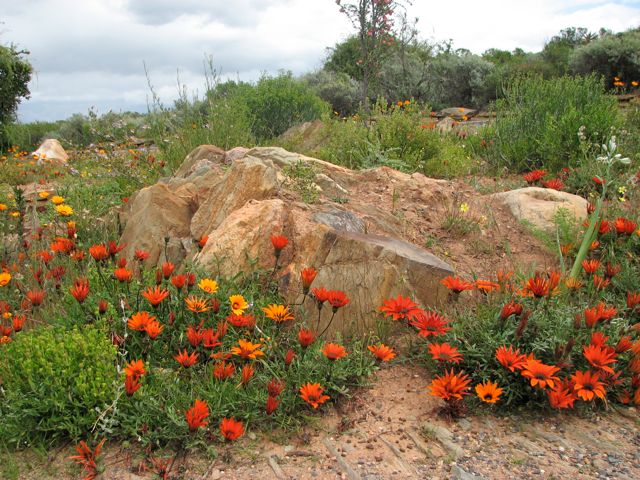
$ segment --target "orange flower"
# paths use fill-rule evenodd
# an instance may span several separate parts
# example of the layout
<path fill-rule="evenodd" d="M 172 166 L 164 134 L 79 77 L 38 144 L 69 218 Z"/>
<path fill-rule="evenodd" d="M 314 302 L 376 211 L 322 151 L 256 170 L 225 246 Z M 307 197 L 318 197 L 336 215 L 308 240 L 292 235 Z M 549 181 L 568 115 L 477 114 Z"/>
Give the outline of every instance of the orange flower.
<path fill-rule="evenodd" d="M 423 310 L 409 298 L 398 295 L 396 299 L 392 298 L 385 300 L 379 310 L 385 314 L 384 317 L 391 317 L 393 322 L 402 319 L 410 319 Z"/>
<path fill-rule="evenodd" d="M 269 396 L 278 397 L 283 391 L 285 387 L 285 386 L 284 382 L 278 379 L 274 378 L 275 379 L 271 379 L 267 385 L 267 389 L 268 393 Z"/>
<path fill-rule="evenodd" d="M 593 275 L 593 283 L 596 290 L 602 290 L 607 287 L 610 283 L 610 279 L 604 278 L 597 275 Z"/>
<path fill-rule="evenodd" d="M 127 376 L 125 379 L 125 389 L 127 396 L 131 396 L 137 391 L 138 391 L 141 386 L 140 381 L 138 376 Z"/>
<path fill-rule="evenodd" d="M 38 306 L 42 304 L 46 295 L 45 291 L 39 290 L 31 290 L 26 293 L 27 300 L 28 299 L 32 306 Z"/>
<path fill-rule="evenodd" d="M 150 253 L 143 250 L 135 250 L 134 257 L 137 261 L 142 262 L 150 257 Z"/>
<path fill-rule="evenodd" d="M 461 373 L 455 373 L 451 370 L 443 375 L 434 377 L 429 387 L 430 393 L 433 396 L 440 397 L 447 401 L 456 400 L 461 400 L 464 395 L 468 395 L 468 386 L 470 382 L 468 375 Z"/>
<path fill-rule="evenodd" d="M 579 397 L 585 401 L 591 401 L 596 396 L 604 400 L 606 393 L 603 383 L 599 381 L 599 372 L 584 371 L 586 372 L 577 371 L 572 377 L 574 385 L 574 390 Z"/>
<path fill-rule="evenodd" d="M 585 260 L 582 262 L 582 266 L 585 272 L 590 275 L 595 273 L 600 267 L 601 266 L 601 262 L 599 260 L 595 259 L 591 259 L 589 260 Z"/>
<path fill-rule="evenodd" d="M 290 349 L 286 352 L 285 356 L 284 361 L 286 367 L 288 367 L 293 361 L 295 357 L 295 352 L 292 350 L 294 349 Z"/>
<path fill-rule="evenodd" d="M 429 351 L 433 359 L 442 362 L 447 362 L 458 363 L 463 359 L 462 355 L 458 351 L 456 347 L 453 347 L 447 343 L 438 344 L 434 343 L 430 343 L 428 346 Z"/>
<path fill-rule="evenodd" d="M 500 396 L 503 392 L 503 389 L 498 387 L 498 384 L 490 381 L 486 381 L 476 385 L 475 390 L 477 395 L 483 402 L 492 404 L 497 402 Z"/>
<path fill-rule="evenodd" d="M 265 406 L 265 411 L 267 415 L 271 415 L 277 408 L 279 406 L 279 402 L 277 398 L 269 395 Z"/>
<path fill-rule="evenodd" d="M 630 235 L 634 233 L 637 227 L 637 223 L 631 220 L 621 217 L 620 217 L 615 220 L 615 228 L 618 235 Z"/>
<path fill-rule="evenodd" d="M 447 326 L 448 320 L 436 312 L 432 311 L 419 311 L 409 322 L 411 325 L 419 329 L 418 336 L 423 337 L 435 336 L 444 334 L 452 328 Z"/>
<path fill-rule="evenodd" d="M 271 319 L 276 322 L 279 323 L 287 321 L 294 320 L 294 315 L 290 312 L 288 307 L 283 305 L 274 304 L 270 304 L 262 309 L 266 317 Z"/>
<path fill-rule="evenodd" d="M 203 249 L 206 244 L 207 243 L 209 238 L 207 235 L 203 235 L 197 242 L 200 249 Z"/>
<path fill-rule="evenodd" d="M 298 339 L 300 344 L 302 348 L 306 348 L 312 344 L 315 340 L 315 334 L 311 331 L 303 328 L 299 331 L 298 335 Z"/>
<path fill-rule="evenodd" d="M 327 300 L 331 305 L 333 309 L 334 313 L 340 308 L 347 305 L 350 301 L 344 292 L 337 290 L 331 290 L 328 292 L 328 296 Z"/>
<path fill-rule="evenodd" d="M 244 427 L 242 422 L 234 420 L 236 418 L 222 418 L 220 425 L 220 431 L 224 438 L 228 441 L 233 441 L 241 437 L 244 433 Z"/>
<path fill-rule="evenodd" d="M 208 299 L 194 295 L 185 298 L 185 304 L 189 310 L 195 313 L 204 313 L 209 310 L 209 306 Z"/>
<path fill-rule="evenodd" d="M 133 272 L 125 268 L 119 268 L 114 271 L 114 277 L 120 282 L 131 282 L 131 281 L 133 277 Z"/>
<path fill-rule="evenodd" d="M 15 315 L 12 320 L 12 325 L 14 332 L 18 332 L 22 331 L 26 317 L 25 315 Z"/>
<path fill-rule="evenodd" d="M 144 312 L 139 312 L 131 316 L 127 323 L 128 327 L 133 330 L 140 331 L 145 331 L 148 324 L 157 318 L 152 316 L 148 313 L 143 311 Z"/>
<path fill-rule="evenodd" d="M 246 364 L 248 365 L 244 365 L 241 371 L 241 383 L 242 385 L 246 385 L 253 376 L 255 372 L 255 370 L 252 365 Z"/>
<path fill-rule="evenodd" d="M 554 388 L 555 382 L 559 382 L 558 377 L 554 375 L 561 369 L 552 365 L 547 365 L 532 357 L 525 359 L 522 368 L 521 375 L 529 379 L 532 387 L 538 386 L 543 389 L 547 387 Z"/>
<path fill-rule="evenodd" d="M 196 431 L 199 427 L 204 427 L 209 423 L 205 420 L 209 415 L 209 411 L 207 403 L 198 399 L 196 399 L 193 406 L 185 412 L 185 415 L 187 423 L 191 432 Z"/>
<path fill-rule="evenodd" d="M 550 288 L 549 281 L 545 279 L 537 272 L 532 278 L 528 279 L 527 283 L 525 286 L 525 290 L 533 294 L 536 298 L 540 298 L 546 296 L 550 293 Z"/>
<path fill-rule="evenodd" d="M 524 180 L 529 184 L 534 183 L 540 180 L 545 176 L 547 172 L 544 170 L 534 170 L 523 175 Z"/>
<path fill-rule="evenodd" d="M 315 409 L 320 405 L 324 403 L 331 398 L 327 395 L 323 395 L 324 389 L 319 383 L 306 383 L 300 387 L 300 392 L 301 398 Z"/>
<path fill-rule="evenodd" d="M 144 366 L 144 361 L 142 360 L 131 361 L 131 362 L 127 363 L 124 370 L 127 377 L 140 377 L 146 373 Z"/>
<path fill-rule="evenodd" d="M 109 251 L 105 245 L 100 244 L 98 245 L 94 245 L 89 248 L 89 253 L 97 262 L 105 260 L 109 257 Z"/>
<path fill-rule="evenodd" d="M 344 347 L 340 345 L 332 343 L 326 343 L 322 351 L 326 358 L 332 361 L 345 357 L 347 353 Z"/>
<path fill-rule="evenodd" d="M 500 289 L 500 285 L 497 283 L 490 281 L 486 280 L 482 280 L 478 279 L 480 280 L 476 280 L 475 285 L 476 289 L 477 289 L 483 293 L 487 294 Z"/>
<path fill-rule="evenodd" d="M 75 448 L 78 454 L 68 457 L 73 461 L 82 466 L 86 475 L 84 480 L 94 480 L 99 474 L 97 462 L 103 445 L 106 439 L 103 439 L 93 450 L 82 440 Z"/>
<path fill-rule="evenodd" d="M 561 179 L 556 178 L 546 181 L 542 182 L 542 186 L 545 188 L 552 189 L 560 191 L 564 189 L 565 186 Z"/>
<path fill-rule="evenodd" d="M 616 352 L 610 347 L 605 345 L 605 346 L 591 344 L 583 346 L 583 355 L 591 365 L 597 369 L 612 374 L 616 372 L 608 365 L 616 362 Z"/>
<path fill-rule="evenodd" d="M 321 308 L 322 304 L 328 300 L 329 291 L 324 288 L 314 288 L 313 290 L 312 288 L 312 293 L 318 305 L 318 308 Z"/>
<path fill-rule="evenodd" d="M 232 325 L 239 328 L 246 328 L 251 330 L 255 327 L 256 323 L 254 315 L 247 314 L 249 315 L 237 315 L 232 313 L 228 316 L 226 320 Z"/>
<path fill-rule="evenodd" d="M 150 287 L 142 292 L 142 296 L 146 298 L 152 306 L 156 307 L 169 295 L 169 291 L 162 289 L 159 285 L 154 287 Z"/>
<path fill-rule="evenodd" d="M 285 248 L 288 244 L 289 240 L 286 236 L 271 235 L 271 242 L 274 249 L 276 253 L 276 255 L 279 255 L 280 251 Z"/>
<path fill-rule="evenodd" d="M 260 356 L 264 356 L 264 352 L 258 349 L 263 345 L 260 343 L 254 344 L 250 341 L 246 341 L 242 339 L 238 339 L 238 346 L 231 348 L 230 352 L 234 355 L 239 356 L 244 359 L 255 359 Z"/>
<path fill-rule="evenodd" d="M 458 277 L 447 276 L 449 277 L 444 278 L 440 283 L 446 287 L 450 290 L 455 294 L 459 294 L 465 290 L 472 290 L 475 284 L 464 281 Z"/>
<path fill-rule="evenodd" d="M 577 398 L 573 387 L 573 383 L 569 382 L 561 382 L 552 389 L 547 390 L 547 394 L 549 401 L 551 407 L 557 409 L 573 408 L 574 403 Z"/>
<path fill-rule="evenodd" d="M 161 267 L 163 277 L 166 279 L 170 278 L 175 268 L 174 264 L 170 262 L 164 262 Z"/>
<path fill-rule="evenodd" d="M 183 274 L 179 274 L 172 277 L 171 278 L 171 283 L 179 290 L 183 288 L 187 280 L 187 276 Z"/>
<path fill-rule="evenodd" d="M 195 347 L 199 346 L 203 339 L 203 334 L 197 326 L 189 325 L 187 328 L 186 335 L 188 340 L 192 347 L 197 348 Z"/>
<path fill-rule="evenodd" d="M 145 331 L 149 337 L 153 340 L 155 340 L 164 329 L 164 325 L 163 327 L 158 321 L 154 320 L 149 322 L 148 322 L 145 328 Z"/>
<path fill-rule="evenodd" d="M 311 285 L 316 277 L 317 273 L 318 273 L 315 269 L 310 267 L 311 268 L 306 268 L 301 271 L 301 278 L 303 289 L 303 293 L 306 295 L 309 291 Z"/>
<path fill-rule="evenodd" d="M 513 301 L 511 301 L 502 307 L 500 318 L 503 320 L 505 320 L 512 315 L 518 315 L 522 314 L 523 310 L 523 305 Z"/>
<path fill-rule="evenodd" d="M 223 361 L 215 364 L 213 370 L 213 377 L 219 380 L 224 380 L 231 377 L 235 372 L 235 367 L 233 363 L 227 363 Z"/>
<path fill-rule="evenodd" d="M 81 304 L 85 301 L 89 293 L 89 283 L 87 279 L 79 278 L 74 281 L 74 286 L 70 290 L 71 295 Z"/>
<path fill-rule="evenodd" d="M 387 362 L 391 360 L 396 357 L 396 354 L 392 348 L 387 346 L 383 344 L 379 344 L 377 345 L 370 345 L 367 347 L 369 351 L 371 351 L 374 356 L 379 360 L 383 362 Z"/>
<path fill-rule="evenodd" d="M 564 282 L 567 289 L 572 290 L 578 290 L 583 287 L 583 283 L 581 281 L 576 278 L 572 277 L 568 277 Z"/>
<path fill-rule="evenodd" d="M 608 262 L 606 265 L 605 270 L 605 277 L 609 279 L 613 278 L 615 276 L 620 272 L 622 268 L 621 265 Z"/>
<path fill-rule="evenodd" d="M 190 355 L 186 349 L 178 352 L 179 353 L 173 357 L 183 368 L 188 368 L 192 366 L 197 363 L 199 354 L 196 352 L 192 352 Z"/>

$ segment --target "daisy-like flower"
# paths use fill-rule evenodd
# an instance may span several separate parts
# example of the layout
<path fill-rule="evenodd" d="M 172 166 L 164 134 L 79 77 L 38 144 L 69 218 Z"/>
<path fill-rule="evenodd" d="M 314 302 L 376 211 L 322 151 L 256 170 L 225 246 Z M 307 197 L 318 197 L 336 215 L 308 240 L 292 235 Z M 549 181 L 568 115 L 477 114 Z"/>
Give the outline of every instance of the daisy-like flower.
<path fill-rule="evenodd" d="M 512 315 L 518 315 L 522 314 L 523 310 L 523 305 L 514 301 L 510 301 L 510 302 L 504 305 L 501 311 L 500 318 L 503 320 L 505 320 Z"/>
<path fill-rule="evenodd" d="M 206 293 L 210 294 L 214 294 L 216 293 L 218 289 L 218 285 L 216 281 L 212 279 L 207 278 L 204 278 L 198 283 L 198 287 L 203 291 Z M 186 276 L 185 279 L 186 281 Z"/>
<path fill-rule="evenodd" d="M 269 238 L 271 238 L 271 242 L 277 257 L 280 254 L 281 250 L 285 248 L 288 244 L 289 240 L 286 236 L 278 235 L 273 235 Z"/>
<path fill-rule="evenodd" d="M 106 246 L 102 244 L 92 245 L 94 246 L 89 247 L 89 253 L 97 262 L 105 260 L 109 257 L 109 252 Z"/>
<path fill-rule="evenodd" d="M 174 356 L 174 358 L 183 368 L 188 368 L 192 366 L 197 363 L 199 356 L 197 352 L 192 352 L 190 355 L 186 349 L 184 351 L 179 351 L 177 355 Z"/>
<path fill-rule="evenodd" d="M 552 389 L 548 389 L 547 392 L 548 399 L 551 407 L 557 409 L 562 409 L 573 408 L 575 400 L 577 399 L 575 392 L 573 383 L 570 381 L 563 381 L 557 385 Z"/>
<path fill-rule="evenodd" d="M 609 365 L 617 361 L 617 356 L 614 349 L 606 345 L 597 345 L 592 344 L 583 346 L 583 355 L 591 365 L 600 371 L 606 372 L 612 374 L 616 373 Z"/>
<path fill-rule="evenodd" d="M 209 415 L 209 411 L 208 406 L 206 402 L 198 399 L 196 399 L 193 406 L 185 412 L 186 420 L 190 431 L 192 432 L 196 431 L 199 427 L 204 427 L 209 423 L 205 420 Z"/>
<path fill-rule="evenodd" d="M 302 270 L 301 273 L 301 280 L 303 288 L 303 293 L 306 295 L 309 291 L 311 285 L 316 277 L 318 272 L 314 268 L 310 267 Z"/>
<path fill-rule="evenodd" d="M 536 182 L 540 180 L 545 176 L 547 172 L 544 170 L 534 170 L 523 175 L 524 180 L 528 183 L 531 184 Z"/>
<path fill-rule="evenodd" d="M 635 232 L 637 227 L 637 223 L 631 220 L 621 217 L 616 219 L 614 224 L 617 235 L 630 235 Z"/>
<path fill-rule="evenodd" d="M 259 349 L 262 347 L 262 343 L 253 344 L 252 342 L 240 339 L 238 341 L 238 346 L 231 348 L 230 352 L 234 355 L 240 356 L 241 358 L 248 359 L 255 359 L 260 356 L 264 356 L 264 352 Z"/>
<path fill-rule="evenodd" d="M 496 403 L 499 399 L 501 394 L 503 393 L 503 389 L 498 387 L 497 383 L 489 381 L 484 382 L 476 385 L 475 389 L 476 393 L 480 400 L 486 403 L 492 404 Z"/>
<path fill-rule="evenodd" d="M 294 320 L 294 315 L 289 311 L 289 307 L 282 305 L 275 304 L 271 304 L 263 308 L 263 313 L 264 311 L 266 317 L 269 318 L 277 323 Z"/>
<path fill-rule="evenodd" d="M 306 348 L 310 346 L 315 340 L 316 339 L 315 334 L 311 331 L 303 328 L 299 331 L 298 336 L 298 340 L 302 348 Z"/>
<path fill-rule="evenodd" d="M 420 311 L 408 322 L 419 330 L 418 336 L 425 337 L 441 335 L 445 334 L 448 331 L 452 329 L 447 326 L 449 321 L 444 317 L 438 313 L 433 311 Z"/>
<path fill-rule="evenodd" d="M 344 292 L 337 290 L 329 290 L 328 295 L 327 301 L 332 306 L 334 313 L 340 308 L 345 306 L 349 303 L 349 299 Z"/>
<path fill-rule="evenodd" d="M 83 278 L 79 278 L 74 281 L 74 286 L 70 290 L 71 295 L 81 304 L 85 301 L 89 293 L 90 289 L 88 280 Z"/>
<path fill-rule="evenodd" d="M 229 301 L 231 305 L 231 309 L 234 314 L 238 315 L 242 315 L 249 306 L 245 299 L 242 295 L 236 294 L 238 295 L 233 295 L 229 297 Z"/>
<path fill-rule="evenodd" d="M 162 289 L 159 285 L 154 287 L 150 287 L 143 291 L 142 295 L 152 306 L 156 307 L 169 295 L 169 291 Z"/>
<path fill-rule="evenodd" d="M 421 308 L 409 298 L 398 295 L 396 299 L 392 298 L 385 300 L 379 310 L 384 313 L 384 317 L 391 317 L 392 321 L 396 321 L 402 319 L 410 319 L 420 312 L 422 312 Z"/>
<path fill-rule="evenodd" d="M 222 418 L 220 425 L 220 430 L 223 437 L 228 441 L 233 441 L 241 437 L 244 433 L 244 427 L 241 421 L 236 421 L 234 417 L 230 418 Z"/>
<path fill-rule="evenodd" d="M 572 378 L 574 385 L 574 389 L 578 397 L 585 401 L 592 401 L 596 396 L 604 401 L 606 394 L 605 385 L 598 380 L 600 375 L 598 372 L 584 371 L 586 372 L 576 371 Z"/>
<path fill-rule="evenodd" d="M 590 260 L 585 260 L 582 262 L 582 266 L 585 272 L 586 273 L 590 275 L 594 274 L 600 267 L 601 266 L 601 262 L 599 260 L 595 259 L 588 259 Z"/>
<path fill-rule="evenodd" d="M 325 356 L 328 360 L 334 361 L 341 358 L 346 357 L 347 353 L 345 349 L 342 345 L 331 343 L 326 343 L 322 351 Z"/>
<path fill-rule="evenodd" d="M 369 345 L 367 348 L 376 358 L 382 362 L 387 362 L 391 360 L 396 357 L 396 354 L 392 348 L 387 346 L 383 344 L 376 345 Z"/>
<path fill-rule="evenodd" d="M 4 287 L 4 286 L 8 285 L 11 280 L 12 277 L 10 273 L 6 271 L 0 271 L 0 287 Z"/>
<path fill-rule="evenodd" d="M 529 379 L 532 387 L 538 387 L 543 389 L 548 387 L 553 388 L 557 381 L 559 383 L 559 378 L 555 374 L 560 371 L 560 368 L 552 365 L 547 365 L 534 358 L 527 358 L 524 362 L 521 372 L 522 376 Z"/>
<path fill-rule="evenodd" d="M 61 205 L 57 205 L 55 208 L 56 212 L 61 216 L 67 217 L 72 215 L 73 213 L 73 209 L 71 206 L 62 204 Z"/>
<path fill-rule="evenodd" d="M 133 273 L 132 271 L 127 269 L 128 268 L 119 268 L 115 270 L 113 274 L 116 279 L 120 282 L 125 283 L 131 282 L 133 278 Z"/>
<path fill-rule="evenodd" d="M 62 197 L 58 195 L 55 195 L 50 199 L 53 204 L 57 206 L 62 204 L 65 202 L 65 198 Z"/>
<path fill-rule="evenodd" d="M 213 368 L 213 376 L 218 380 L 224 380 L 234 375 L 235 371 L 235 367 L 233 363 L 227 363 L 223 361 L 222 362 L 216 363 Z"/>
<path fill-rule="evenodd" d="M 440 282 L 443 285 L 455 294 L 459 294 L 463 291 L 468 290 L 472 290 L 475 286 L 473 283 L 467 282 L 458 277 L 449 276 L 445 278 Z"/>
<path fill-rule="evenodd" d="M 127 324 L 129 329 L 139 331 L 145 331 L 147 327 L 150 322 L 155 321 L 156 317 L 152 316 L 147 312 L 142 311 L 132 315 L 128 320 Z"/>
<path fill-rule="evenodd" d="M 452 346 L 447 343 L 443 343 L 439 344 L 435 343 L 430 343 L 428 346 L 429 351 L 433 359 L 441 362 L 445 362 L 458 363 L 463 359 L 462 355 L 458 352 L 457 348 Z"/>
<path fill-rule="evenodd" d="M 513 350 L 513 346 L 511 345 L 507 348 L 506 346 L 502 346 L 497 349 L 495 354 L 496 358 L 501 365 L 506 368 L 512 372 L 515 372 L 516 369 L 519 370 L 523 367 L 526 357 L 525 355 L 521 354 L 519 349 Z"/>
<path fill-rule="evenodd" d="M 327 395 L 323 395 L 324 389 L 319 383 L 306 383 L 300 387 L 300 392 L 301 398 L 315 409 L 320 405 L 324 403 L 331 398 Z"/>
<path fill-rule="evenodd" d="M 464 395 L 468 395 L 468 388 L 470 381 L 467 374 L 459 373 L 455 373 L 451 370 L 443 375 L 437 376 L 433 379 L 429 387 L 430 393 L 433 396 L 440 397 L 446 401 L 457 400 L 461 400 Z"/>
<path fill-rule="evenodd" d="M 127 363 L 124 370 L 127 377 L 139 377 L 147 373 L 145 369 L 143 360 L 130 361 L 132 362 Z"/>
<path fill-rule="evenodd" d="M 185 298 L 185 304 L 189 310 L 195 313 L 205 313 L 210 309 L 208 299 L 193 295 Z"/>

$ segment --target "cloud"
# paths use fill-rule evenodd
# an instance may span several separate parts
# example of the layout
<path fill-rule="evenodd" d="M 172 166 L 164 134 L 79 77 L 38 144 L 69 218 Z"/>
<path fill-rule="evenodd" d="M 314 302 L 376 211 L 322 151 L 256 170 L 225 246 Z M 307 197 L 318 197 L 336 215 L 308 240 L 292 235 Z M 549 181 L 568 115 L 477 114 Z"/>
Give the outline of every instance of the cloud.
<path fill-rule="evenodd" d="M 32 98 L 21 105 L 19 113 L 23 121 L 64 118 L 77 111 L 83 112 L 95 105 L 99 111 L 130 109 L 144 110 L 149 92 L 143 64 L 147 66 L 152 82 L 167 104 L 177 96 L 176 72 L 191 89 L 202 89 L 204 84 L 204 59 L 209 54 L 223 75 L 253 81 L 263 72 L 274 73 L 283 68 L 298 74 L 320 67 L 327 48 L 354 32 L 351 25 L 332 1 L 287 0 L 1 0 L 4 25 L 0 26 L 0 43 L 13 42 L 31 51 L 30 59 L 36 71 L 31 87 Z M 618 31 L 640 24 L 640 4 L 630 1 L 566 0 L 492 0 L 450 3 L 415 0 L 408 10 L 409 17 L 420 17 L 418 27 L 422 36 L 434 40 L 453 39 L 455 46 L 479 53 L 491 47 L 535 51 L 562 28 L 581 25 L 595 31 L 602 27 Z"/>

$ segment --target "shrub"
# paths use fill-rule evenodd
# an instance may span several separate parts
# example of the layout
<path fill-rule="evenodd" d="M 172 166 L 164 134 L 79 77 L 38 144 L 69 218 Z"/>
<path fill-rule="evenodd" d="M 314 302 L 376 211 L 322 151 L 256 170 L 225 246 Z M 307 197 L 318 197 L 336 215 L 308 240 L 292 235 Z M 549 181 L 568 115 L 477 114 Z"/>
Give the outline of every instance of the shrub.
<path fill-rule="evenodd" d="M 334 112 L 338 112 L 341 115 L 353 115 L 358 109 L 360 98 L 360 86 L 358 82 L 344 73 L 340 72 L 337 73 L 329 70 L 324 69 L 313 73 L 308 74 L 302 77 L 302 81 L 306 82 L 314 93 L 323 100 L 330 104 Z"/>
<path fill-rule="evenodd" d="M 117 376 L 115 367 L 116 350 L 102 330 L 92 326 L 68 330 L 58 328 L 42 328 L 14 335 L 16 339 L 0 348 L 0 378 L 2 382 L 2 393 L 0 405 L 0 439 L 16 446 L 24 445 L 38 438 L 55 439 L 66 436 L 76 439 L 89 431 L 103 410 L 113 401 Z"/>
<path fill-rule="evenodd" d="M 516 77 L 505 89 L 505 98 L 496 101 L 496 119 L 494 124 L 484 131 L 484 139 L 488 146 L 487 155 L 493 167 L 508 168 L 518 171 L 545 168 L 555 173 L 565 167 L 577 167 L 586 157 L 591 157 L 595 151 L 581 152 L 578 131 L 584 126 L 583 133 L 588 143 L 595 147 L 601 144 L 611 133 L 611 129 L 619 125 L 619 116 L 615 99 L 606 95 L 601 81 L 595 76 L 570 78 L 566 77 L 546 80 L 539 76 Z"/>

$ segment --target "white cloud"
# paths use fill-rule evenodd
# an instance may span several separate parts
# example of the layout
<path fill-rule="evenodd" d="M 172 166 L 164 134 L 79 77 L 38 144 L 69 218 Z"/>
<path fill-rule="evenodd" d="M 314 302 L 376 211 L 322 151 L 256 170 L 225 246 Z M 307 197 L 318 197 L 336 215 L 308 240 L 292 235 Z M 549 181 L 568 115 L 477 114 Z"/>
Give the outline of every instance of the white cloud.
<path fill-rule="evenodd" d="M 7 43 L 13 42 L 31 51 L 30 59 L 36 71 L 31 87 L 32 99 L 21 104 L 20 115 L 23 120 L 64 118 L 74 112 L 85 112 L 94 105 L 102 112 L 110 109 L 144 109 L 149 92 L 142 62 L 148 66 L 153 84 L 164 100 L 169 101 L 176 96 L 176 69 L 189 88 L 203 88 L 203 58 L 210 53 L 217 67 L 226 75 L 248 80 L 256 79 L 260 73 L 287 69 L 299 74 L 320 66 L 326 49 L 351 33 L 351 25 L 331 0 L 0 0 L 0 10 L 3 14 L 0 41 Z M 408 15 L 418 17 L 421 36 L 435 40 L 453 39 L 456 46 L 480 53 L 489 48 L 539 50 L 547 40 L 561 29 L 570 26 L 583 26 L 593 31 L 603 27 L 618 31 L 640 24 L 640 6 L 637 1 L 554 0 L 499 0 L 443 2 L 413 0 Z"/>

